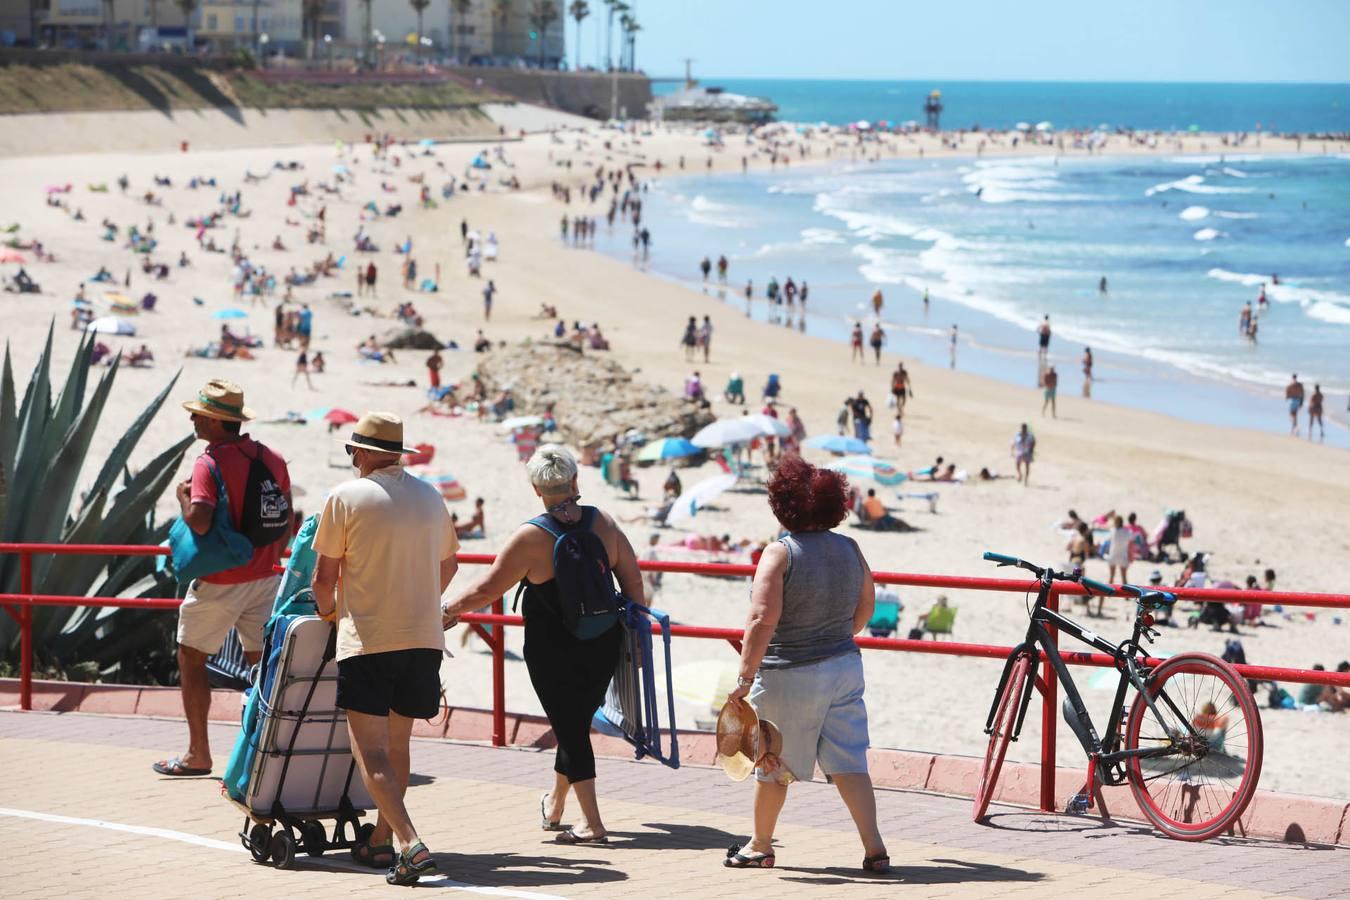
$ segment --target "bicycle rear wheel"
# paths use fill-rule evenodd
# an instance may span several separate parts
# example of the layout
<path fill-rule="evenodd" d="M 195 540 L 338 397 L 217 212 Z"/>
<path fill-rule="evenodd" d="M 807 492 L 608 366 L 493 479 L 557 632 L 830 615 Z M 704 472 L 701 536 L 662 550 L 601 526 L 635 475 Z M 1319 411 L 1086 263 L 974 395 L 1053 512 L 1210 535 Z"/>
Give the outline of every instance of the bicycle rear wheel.
<path fill-rule="evenodd" d="M 1259 709 L 1246 681 L 1228 664 L 1208 654 L 1184 653 L 1170 658 L 1151 672 L 1145 686 L 1158 712 L 1150 709 L 1142 694 L 1135 695 L 1125 736 L 1125 749 L 1171 749 L 1169 755 L 1128 760 L 1127 771 L 1131 789 L 1143 814 L 1168 837 L 1190 841 L 1202 841 L 1227 831 L 1245 810 L 1255 792 L 1263 759 L 1263 737 Z"/>
<path fill-rule="evenodd" d="M 972 819 L 977 822 L 984 818 L 995 791 L 1003 762 L 1028 687 L 1031 658 L 1028 653 L 1022 652 L 1014 661 L 995 701 L 996 709 L 989 735 L 989 740 L 974 798 Z"/>

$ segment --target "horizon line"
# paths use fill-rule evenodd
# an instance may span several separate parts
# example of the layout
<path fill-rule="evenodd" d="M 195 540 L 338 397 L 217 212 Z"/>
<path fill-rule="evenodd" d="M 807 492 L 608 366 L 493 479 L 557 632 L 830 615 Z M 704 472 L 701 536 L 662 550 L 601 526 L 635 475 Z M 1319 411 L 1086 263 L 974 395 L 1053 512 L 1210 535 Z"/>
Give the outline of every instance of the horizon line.
<path fill-rule="evenodd" d="M 974 84 L 1128 84 L 1151 85 L 1158 84 L 1248 86 L 1341 86 L 1350 88 L 1350 81 L 1303 81 L 1287 80 L 1257 81 L 1251 80 L 1227 81 L 1147 79 L 1103 79 L 1043 78 L 997 79 L 961 77 L 870 77 L 827 75 L 808 77 L 780 75 L 723 75 L 701 76 L 696 74 L 694 80 L 700 82 L 722 80 L 799 81 L 818 81 L 904 83 L 936 82 Z M 646 73 L 650 80 L 683 80 L 683 75 L 659 75 Z"/>

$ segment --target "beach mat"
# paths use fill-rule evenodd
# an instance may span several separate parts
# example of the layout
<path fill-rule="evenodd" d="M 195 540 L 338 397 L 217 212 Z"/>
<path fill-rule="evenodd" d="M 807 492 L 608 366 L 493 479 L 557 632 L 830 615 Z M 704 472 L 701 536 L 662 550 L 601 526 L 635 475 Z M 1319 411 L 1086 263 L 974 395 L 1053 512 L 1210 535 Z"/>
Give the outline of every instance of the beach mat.
<path fill-rule="evenodd" d="M 635 748 L 635 760 L 649 756 L 671 768 L 680 767 L 670 653 L 671 641 L 669 616 L 661 611 L 629 603 L 621 616 L 625 632 L 621 643 L 619 664 L 606 694 L 605 702 L 596 717 L 598 726 L 609 725 Z M 660 627 L 665 656 L 665 673 L 664 696 L 667 713 L 668 745 L 663 748 L 660 717 L 662 689 L 656 678 L 651 625 L 653 621 Z"/>

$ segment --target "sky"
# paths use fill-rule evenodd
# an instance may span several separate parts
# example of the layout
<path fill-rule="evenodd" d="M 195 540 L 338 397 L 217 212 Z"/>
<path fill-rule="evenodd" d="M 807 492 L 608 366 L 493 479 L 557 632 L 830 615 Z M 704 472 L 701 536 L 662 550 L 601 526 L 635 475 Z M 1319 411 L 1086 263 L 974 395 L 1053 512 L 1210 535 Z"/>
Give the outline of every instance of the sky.
<path fill-rule="evenodd" d="M 683 57 L 693 57 L 695 75 L 704 79 L 723 77 L 1095 81 L 1350 82 L 1350 0 L 942 0 L 925 3 L 902 0 L 627 0 L 639 20 L 638 66 L 652 76 L 683 75 Z M 582 24 L 582 64 L 593 64 L 606 19 L 601 0 L 590 0 L 591 14 Z M 575 20 L 567 19 L 568 57 L 575 60 Z"/>

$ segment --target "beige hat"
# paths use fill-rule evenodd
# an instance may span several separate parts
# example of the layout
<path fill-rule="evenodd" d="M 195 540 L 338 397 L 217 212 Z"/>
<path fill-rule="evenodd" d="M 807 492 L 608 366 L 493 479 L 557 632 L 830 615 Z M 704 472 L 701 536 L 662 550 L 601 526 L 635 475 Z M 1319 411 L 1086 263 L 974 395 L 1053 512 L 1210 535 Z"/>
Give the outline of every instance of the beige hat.
<path fill-rule="evenodd" d="M 242 388 L 235 383 L 222 379 L 212 379 L 205 384 L 194 400 L 187 401 L 182 404 L 183 408 L 193 413 L 222 421 L 239 422 L 249 421 L 255 417 L 255 413 L 244 405 L 244 396 Z"/>
<path fill-rule="evenodd" d="M 345 446 L 355 449 L 365 449 L 396 454 L 418 453 L 417 449 L 403 446 L 403 422 L 399 417 L 391 413 L 381 412 L 369 412 L 358 421 L 350 438 L 344 442 Z"/>

